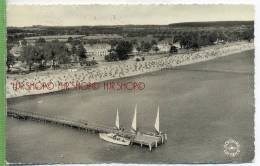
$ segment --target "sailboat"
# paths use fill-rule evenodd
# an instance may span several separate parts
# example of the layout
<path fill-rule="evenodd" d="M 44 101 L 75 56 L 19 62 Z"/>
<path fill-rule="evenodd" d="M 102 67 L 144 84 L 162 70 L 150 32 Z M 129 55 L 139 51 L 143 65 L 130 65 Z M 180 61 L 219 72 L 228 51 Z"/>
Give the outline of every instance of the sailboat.
<path fill-rule="evenodd" d="M 160 109 L 159 111 L 159 107 L 158 105 L 157 113 L 154 126 L 155 129 L 158 137 L 159 135 L 161 138 L 162 143 L 164 143 L 167 139 L 167 134 L 166 133 L 162 133 L 160 130 L 159 115 Z"/>
<path fill-rule="evenodd" d="M 99 137 L 104 140 L 108 142 L 110 142 L 116 144 L 128 146 L 130 144 L 130 140 L 117 134 L 113 133 L 99 133 Z M 118 108 L 117 110 L 116 118 L 115 122 L 115 126 L 117 130 L 120 130 L 119 117 Z"/>

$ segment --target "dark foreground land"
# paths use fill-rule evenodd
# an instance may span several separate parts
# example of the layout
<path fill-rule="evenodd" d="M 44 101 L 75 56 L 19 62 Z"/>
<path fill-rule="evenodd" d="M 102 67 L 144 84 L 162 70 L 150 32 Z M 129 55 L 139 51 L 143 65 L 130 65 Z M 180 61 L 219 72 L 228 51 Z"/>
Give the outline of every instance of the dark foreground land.
<path fill-rule="evenodd" d="M 113 126 L 117 106 L 120 112 L 120 121 L 124 127 L 129 128 L 131 123 L 135 103 L 138 103 L 138 125 L 140 130 L 153 130 L 153 125 L 156 114 L 157 105 L 160 105 L 160 114 L 161 130 L 168 132 L 168 142 L 151 152 L 146 148 L 135 146 L 126 147 L 112 144 L 100 140 L 97 135 L 53 125 L 7 118 L 6 149 L 7 161 L 13 163 L 108 163 L 112 162 L 135 163 L 197 163 L 212 162 L 216 163 L 237 162 L 250 162 L 254 157 L 254 56 L 254 50 L 205 62 L 179 67 L 173 70 L 166 70 L 145 75 L 117 80 L 119 82 L 144 82 L 146 86 L 143 91 L 106 91 L 102 89 L 85 91 L 72 91 L 60 92 L 42 95 L 22 97 L 8 100 L 8 107 L 12 107 L 23 111 L 38 112 L 42 114 L 57 116 Z M 230 138 L 234 139 L 240 143 L 240 154 L 232 159 L 224 154 L 224 142 Z"/>

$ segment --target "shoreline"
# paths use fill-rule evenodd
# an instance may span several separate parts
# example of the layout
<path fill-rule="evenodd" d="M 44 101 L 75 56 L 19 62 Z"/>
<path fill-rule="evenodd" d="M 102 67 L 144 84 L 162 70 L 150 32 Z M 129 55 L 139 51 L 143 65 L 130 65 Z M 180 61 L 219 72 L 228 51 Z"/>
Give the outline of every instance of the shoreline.
<path fill-rule="evenodd" d="M 178 54 L 153 60 L 147 60 L 138 62 L 132 61 L 120 62 L 117 64 L 109 64 L 95 68 L 87 69 L 89 70 L 82 69 L 74 71 L 71 70 L 55 71 L 55 73 L 32 73 L 32 74 L 15 77 L 8 77 L 6 80 L 6 98 L 13 98 L 30 95 L 35 95 L 60 91 L 66 90 L 57 86 L 61 83 L 69 83 L 73 84 L 77 81 L 82 82 L 89 82 L 89 83 L 109 81 L 122 78 L 131 77 L 148 73 L 161 70 L 167 68 L 172 68 L 185 65 L 192 64 L 200 62 L 207 61 L 220 57 L 226 56 L 245 51 L 249 50 L 254 49 L 254 43 L 252 43 L 241 41 L 243 42 L 234 42 L 222 45 L 211 46 L 202 48 L 200 51 L 190 53 Z M 31 82 L 39 83 L 37 82 L 53 82 L 55 88 L 49 89 L 43 89 L 39 90 L 35 89 L 32 90 L 20 89 L 15 90 L 12 85 L 12 83 L 17 81 L 22 83 Z"/>

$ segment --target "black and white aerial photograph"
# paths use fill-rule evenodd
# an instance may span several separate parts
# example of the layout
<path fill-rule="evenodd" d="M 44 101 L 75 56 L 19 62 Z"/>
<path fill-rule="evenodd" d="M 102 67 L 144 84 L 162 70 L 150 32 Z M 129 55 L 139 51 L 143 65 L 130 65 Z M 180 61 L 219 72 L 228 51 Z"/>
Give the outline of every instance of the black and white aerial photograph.
<path fill-rule="evenodd" d="M 11 164 L 70 164 L 133 163 L 140 164 L 243 163 L 252 163 L 255 157 L 254 118 L 255 109 L 254 92 L 254 59 L 255 55 L 254 36 L 254 5 L 239 4 L 214 4 L 206 5 L 200 4 L 134 5 L 17 5 L 8 4 L 6 12 L 7 37 L 6 80 L 6 163 Z"/>

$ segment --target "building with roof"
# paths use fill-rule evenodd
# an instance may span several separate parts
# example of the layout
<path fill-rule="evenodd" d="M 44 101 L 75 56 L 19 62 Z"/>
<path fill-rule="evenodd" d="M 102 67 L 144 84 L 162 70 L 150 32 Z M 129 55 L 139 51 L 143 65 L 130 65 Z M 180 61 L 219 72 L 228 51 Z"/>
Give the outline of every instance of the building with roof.
<path fill-rule="evenodd" d="M 86 54 L 92 59 L 98 60 L 102 60 L 105 58 L 103 57 L 107 55 L 111 52 L 109 52 L 111 49 L 111 45 L 109 44 L 103 43 L 100 43 L 96 44 L 92 44 L 94 45 L 86 44 L 85 43 L 84 47 L 86 50 Z"/>
<path fill-rule="evenodd" d="M 171 46 L 168 41 L 161 41 L 157 43 L 157 46 L 159 50 L 157 51 L 160 52 L 169 52 L 171 47 Z"/>

